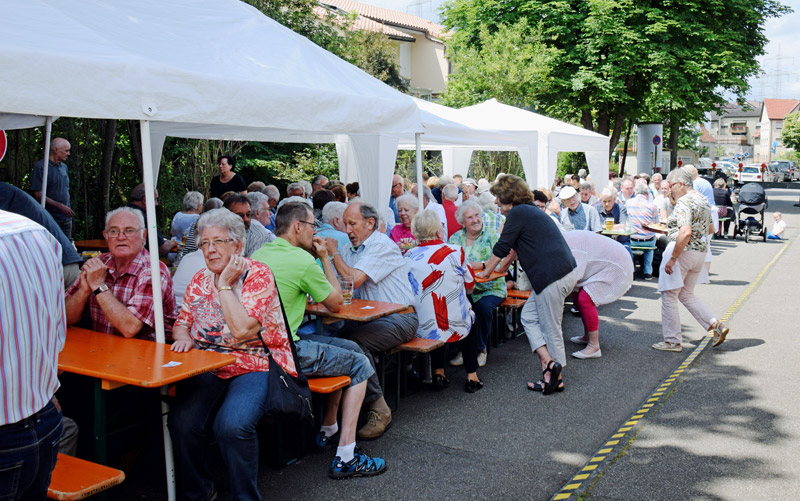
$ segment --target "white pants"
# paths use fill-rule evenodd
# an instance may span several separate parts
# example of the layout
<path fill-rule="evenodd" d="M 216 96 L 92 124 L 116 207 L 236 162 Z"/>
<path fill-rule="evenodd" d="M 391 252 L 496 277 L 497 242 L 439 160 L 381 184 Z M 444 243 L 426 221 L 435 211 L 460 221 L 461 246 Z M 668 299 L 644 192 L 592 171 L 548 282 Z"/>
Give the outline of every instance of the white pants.
<path fill-rule="evenodd" d="M 679 314 L 679 302 L 685 306 L 704 329 L 708 330 L 715 320 L 713 313 L 694 293 L 694 288 L 698 280 L 698 276 L 704 268 L 705 252 L 684 250 L 678 258 L 678 268 L 674 269 L 673 273 L 683 273 L 683 288 L 662 291 L 662 330 L 664 341 L 678 344 L 682 342 L 681 326 Z"/>
<path fill-rule="evenodd" d="M 521 320 L 532 350 L 545 346 L 553 358 L 563 366 L 567 365 L 566 360 L 562 327 L 564 300 L 573 290 L 577 281 L 577 270 L 575 269 L 564 277 L 550 284 L 538 294 L 532 293 L 521 310 Z"/>

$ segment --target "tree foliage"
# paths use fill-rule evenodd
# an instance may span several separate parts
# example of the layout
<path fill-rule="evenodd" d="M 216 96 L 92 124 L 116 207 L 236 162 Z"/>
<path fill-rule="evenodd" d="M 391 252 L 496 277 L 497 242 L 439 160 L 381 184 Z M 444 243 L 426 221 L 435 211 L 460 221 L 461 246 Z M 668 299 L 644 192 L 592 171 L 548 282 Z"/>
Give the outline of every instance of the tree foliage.
<path fill-rule="evenodd" d="M 540 102 L 547 114 L 570 121 L 577 120 L 587 129 L 611 136 L 609 156 L 613 150 L 628 120 L 664 120 L 675 132 L 669 136 L 676 142 L 680 126 L 701 120 L 703 114 L 725 101 L 724 95 L 727 91 L 742 99 L 748 89 L 747 79 L 760 71 L 756 57 L 763 54 L 767 40 L 763 32 L 766 20 L 791 11 L 774 0 L 665 0 L 657 1 L 629 0 L 556 0 L 531 2 L 526 0 L 454 0 L 443 7 L 444 24 L 457 32 L 456 38 L 479 52 L 488 44 L 486 33 L 504 39 L 503 27 L 522 25 L 540 29 L 538 40 L 549 49 L 548 57 L 537 63 L 550 66 L 539 70 L 549 75 L 547 85 L 538 86 L 529 100 Z M 463 68 L 470 62 L 464 59 L 456 71 L 470 71 Z M 455 88 L 453 92 L 464 93 L 463 89 Z"/>
<path fill-rule="evenodd" d="M 784 145 L 797 151 L 800 151 L 800 112 L 795 112 L 787 115 L 784 121 L 783 128 L 781 134 L 781 139 Z"/>

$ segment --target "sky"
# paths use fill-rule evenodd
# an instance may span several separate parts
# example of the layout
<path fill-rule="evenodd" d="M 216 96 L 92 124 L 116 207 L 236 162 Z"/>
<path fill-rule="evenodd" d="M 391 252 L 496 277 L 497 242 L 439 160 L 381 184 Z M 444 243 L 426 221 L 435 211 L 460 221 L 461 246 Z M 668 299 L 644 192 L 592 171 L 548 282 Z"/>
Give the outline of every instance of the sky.
<path fill-rule="evenodd" d="M 751 89 L 747 99 L 763 100 L 764 97 L 771 98 L 783 98 L 800 99 L 800 43 L 797 38 L 800 33 L 800 0 L 782 0 L 782 3 L 794 9 L 793 13 L 768 21 L 765 27 L 765 34 L 770 41 L 766 49 L 766 54 L 759 58 L 762 69 L 767 74 L 751 80 Z M 439 8 L 445 0 L 358 0 L 364 3 L 417 15 L 439 23 Z M 731 29 L 735 29 L 735 20 L 732 20 Z"/>

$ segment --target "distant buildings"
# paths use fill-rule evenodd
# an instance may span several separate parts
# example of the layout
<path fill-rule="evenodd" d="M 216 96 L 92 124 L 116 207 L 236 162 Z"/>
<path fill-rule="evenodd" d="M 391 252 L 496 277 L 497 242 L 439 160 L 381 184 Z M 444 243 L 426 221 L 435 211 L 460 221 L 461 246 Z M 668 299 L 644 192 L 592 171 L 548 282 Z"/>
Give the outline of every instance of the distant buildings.
<path fill-rule="evenodd" d="M 411 93 L 428 100 L 434 99 L 445 90 L 447 79 L 450 72 L 449 64 L 445 57 L 445 46 L 444 39 L 447 33 L 445 28 L 432 22 L 411 14 L 403 13 L 350 0 L 320 0 L 320 4 L 331 13 L 345 16 L 349 13 L 356 12 L 357 16 L 354 23 L 354 28 L 384 33 L 397 50 L 397 62 L 402 76 L 410 81 Z"/>
<path fill-rule="evenodd" d="M 787 114 L 800 110 L 800 101 L 791 99 L 765 99 L 763 108 L 760 117 L 760 135 L 756 138 L 755 151 L 755 158 L 757 162 L 766 162 L 781 155 L 787 151 L 781 140 L 781 133 L 783 128 L 783 124 Z"/>

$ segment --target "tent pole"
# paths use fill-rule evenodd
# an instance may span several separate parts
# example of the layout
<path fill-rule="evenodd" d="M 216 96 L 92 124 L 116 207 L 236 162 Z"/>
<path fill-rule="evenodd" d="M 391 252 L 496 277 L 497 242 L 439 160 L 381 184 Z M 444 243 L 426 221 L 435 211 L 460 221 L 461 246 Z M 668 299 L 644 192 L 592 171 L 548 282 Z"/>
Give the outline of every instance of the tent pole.
<path fill-rule="evenodd" d="M 422 168 L 421 137 L 421 133 L 415 133 L 416 159 L 416 172 L 417 186 L 418 206 L 418 210 L 421 212 L 424 208 L 423 195 L 424 197 L 424 190 L 422 185 L 423 181 Z"/>
<path fill-rule="evenodd" d="M 165 343 L 164 321 L 161 282 L 159 252 L 156 229 L 157 228 L 154 193 L 155 188 L 150 128 L 150 121 L 140 119 L 143 172 L 147 219 L 146 223 L 150 257 L 155 327 L 156 333 L 156 342 Z M 162 423 L 167 479 L 168 499 L 172 501 L 176 500 L 174 459 L 171 439 L 167 425 L 168 404 L 162 400 Z M 162 393 L 166 392 L 166 388 L 162 388 Z"/>
<path fill-rule="evenodd" d="M 49 166 L 49 152 L 50 148 L 53 117 L 51 116 L 47 116 L 45 124 L 45 144 L 43 166 L 43 172 L 41 192 L 41 204 L 43 208 L 46 208 L 47 185 Z"/>

